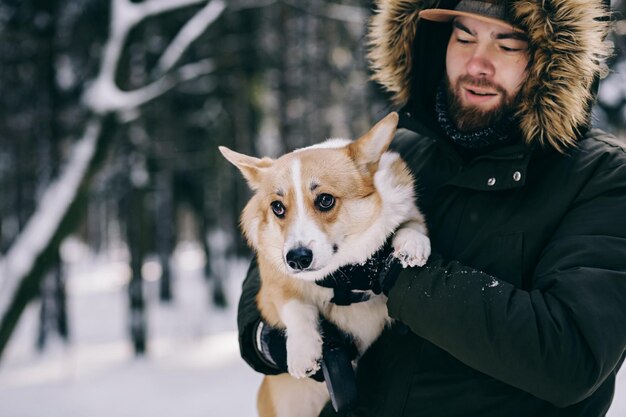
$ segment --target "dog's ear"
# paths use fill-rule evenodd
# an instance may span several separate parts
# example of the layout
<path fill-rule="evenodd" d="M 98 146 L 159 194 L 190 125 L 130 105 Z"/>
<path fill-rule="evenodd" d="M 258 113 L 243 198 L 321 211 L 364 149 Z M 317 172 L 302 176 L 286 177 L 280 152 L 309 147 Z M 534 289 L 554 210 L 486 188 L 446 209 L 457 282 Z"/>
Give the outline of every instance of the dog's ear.
<path fill-rule="evenodd" d="M 261 159 L 235 152 L 224 146 L 219 146 L 219 150 L 225 158 L 239 169 L 247 181 L 250 187 L 254 190 L 258 189 L 261 182 L 264 170 L 272 166 L 274 161 L 271 159 L 266 157 Z"/>
<path fill-rule="evenodd" d="M 365 135 L 348 145 L 348 149 L 351 156 L 358 166 L 367 170 L 372 175 L 377 171 L 379 162 L 381 157 L 387 150 L 394 137 L 399 119 L 398 113 L 392 112 L 380 121 Z"/>

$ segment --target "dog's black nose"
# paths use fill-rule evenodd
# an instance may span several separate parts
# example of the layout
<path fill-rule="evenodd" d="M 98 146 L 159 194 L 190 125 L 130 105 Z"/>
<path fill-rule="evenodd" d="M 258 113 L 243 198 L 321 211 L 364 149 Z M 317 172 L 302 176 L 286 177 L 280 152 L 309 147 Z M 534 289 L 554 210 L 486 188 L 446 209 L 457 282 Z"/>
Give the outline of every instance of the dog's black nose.
<path fill-rule="evenodd" d="M 286 256 L 287 263 L 292 269 L 297 270 L 303 270 L 307 268 L 311 265 L 313 256 L 313 252 L 309 249 L 304 247 L 299 247 L 289 251 Z"/>

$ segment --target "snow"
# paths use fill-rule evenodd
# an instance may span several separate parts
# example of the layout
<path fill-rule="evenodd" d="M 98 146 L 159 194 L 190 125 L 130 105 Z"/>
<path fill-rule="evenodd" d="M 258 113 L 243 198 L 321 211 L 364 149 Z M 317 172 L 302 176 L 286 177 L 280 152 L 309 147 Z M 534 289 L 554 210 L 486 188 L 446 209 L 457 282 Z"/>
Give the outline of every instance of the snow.
<path fill-rule="evenodd" d="M 72 342 L 67 346 L 54 338 L 44 354 L 38 354 L 33 347 L 38 323 L 38 304 L 32 304 L 27 308 L 0 364 L 0 416 L 23 417 L 73 417 L 178 416 L 182 417 L 209 416 L 250 416 L 255 414 L 255 396 L 261 377 L 248 367 L 239 356 L 236 331 L 236 303 L 239 296 L 241 282 L 248 265 L 248 260 L 230 260 L 225 281 L 230 307 L 224 311 L 209 307 L 209 292 L 202 273 L 202 252 L 198 246 L 189 242 L 179 246 L 172 258 L 176 301 L 171 305 L 158 304 L 158 281 L 145 282 L 148 313 L 149 355 L 143 358 L 135 358 L 127 334 L 126 286 L 130 272 L 124 265 L 124 250 L 116 250 L 105 256 L 91 253 L 75 240 L 63 245 L 68 271 L 69 315 Z"/>
<path fill-rule="evenodd" d="M 600 101 L 607 106 L 618 107 L 626 95 L 626 61 L 623 61 L 616 64 L 609 76 L 600 83 L 599 92 L 598 92 Z"/>
<path fill-rule="evenodd" d="M 55 62 L 56 76 L 56 82 L 59 87 L 62 91 L 68 91 L 76 85 L 77 81 L 77 76 L 73 67 L 72 62 L 69 56 L 65 54 L 60 54 L 62 55 L 58 56 Z"/>
<path fill-rule="evenodd" d="M 622 369 L 618 375 L 617 382 L 617 386 L 613 403 L 611 408 L 605 417 L 621 417 L 626 416 L 626 371 Z"/>
<path fill-rule="evenodd" d="M 126 262 L 127 251 L 119 247 L 99 255 L 91 252 L 77 239 L 69 239 L 62 247 L 68 273 L 69 307 L 72 343 L 67 347 L 55 339 L 43 354 L 38 354 L 33 347 L 37 328 L 38 304 L 28 306 L 0 365 L 0 416 L 21 417 L 170 417 L 255 416 L 256 391 L 262 377 L 249 368 L 239 356 L 236 332 L 236 303 L 240 293 L 241 282 L 248 264 L 247 260 L 228 260 L 223 266 L 227 295 L 231 305 L 224 311 L 208 306 L 209 293 L 202 274 L 202 251 L 194 242 L 185 242 L 178 245 L 172 259 L 176 301 L 171 305 L 160 305 L 157 300 L 158 281 L 150 280 L 145 283 L 148 313 L 149 355 L 143 358 L 135 358 L 127 336 L 126 284 L 130 275 Z M 626 416 L 626 373 L 621 372 L 615 402 L 607 417 Z M 212 240 L 219 243 L 225 236 L 211 235 Z M 148 259 L 143 267 L 151 269 L 153 260 Z"/>
<path fill-rule="evenodd" d="M 93 121 L 88 124 L 84 135 L 76 144 L 66 166 L 61 174 L 45 191 L 40 199 L 36 210 L 29 220 L 25 227 L 7 253 L 4 258 L 0 258 L 0 312 L 6 312 L 22 279 L 30 272 L 36 259 L 45 248 L 58 228 L 83 179 L 94 154 L 101 126 L 100 121 Z"/>
<path fill-rule="evenodd" d="M 486 285 L 490 288 L 493 288 L 499 285 L 500 283 L 496 279 L 492 278 L 491 282 Z"/>

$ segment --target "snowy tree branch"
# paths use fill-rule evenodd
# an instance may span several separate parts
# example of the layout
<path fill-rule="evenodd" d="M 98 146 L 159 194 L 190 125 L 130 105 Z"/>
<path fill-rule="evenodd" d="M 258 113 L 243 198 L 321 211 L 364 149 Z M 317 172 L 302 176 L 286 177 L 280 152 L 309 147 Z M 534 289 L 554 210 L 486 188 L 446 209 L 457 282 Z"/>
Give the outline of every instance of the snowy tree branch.
<path fill-rule="evenodd" d="M 57 250 L 61 241 L 78 222 L 76 214 L 94 172 L 106 153 L 108 132 L 113 125 L 111 113 L 118 113 L 135 109 L 161 95 L 182 82 L 196 78 L 214 70 L 214 64 L 209 58 L 173 69 L 188 46 L 203 33 L 206 28 L 218 18 L 225 9 L 224 0 L 151 0 L 133 4 L 130 0 L 112 0 L 112 11 L 109 37 L 104 47 L 98 75 L 86 90 L 82 101 L 94 114 L 93 120 L 87 124 L 83 137 L 77 141 L 61 174 L 47 187 L 32 216 L 5 256 L 0 261 L 0 357 L 26 304 L 37 292 L 43 275 L 49 266 L 48 257 Z M 122 91 L 115 82 L 115 77 L 129 33 L 135 26 L 148 17 L 184 7 L 206 4 L 182 29 L 165 51 L 159 64 L 162 74 L 157 80 L 148 85 L 132 91 Z"/>
<path fill-rule="evenodd" d="M 115 74 L 130 30 L 140 22 L 148 17 L 182 7 L 203 3 L 205 0 L 152 0 L 141 3 L 132 3 L 128 0 L 113 0 L 113 9 L 110 36 L 104 48 L 100 73 L 84 93 L 83 101 L 90 110 L 97 114 L 103 114 L 134 109 L 152 100 L 168 91 L 179 83 L 188 80 L 188 69 L 180 68 L 176 73 L 163 76 L 149 85 L 130 91 L 124 91 L 115 83 Z M 168 71 L 174 66 L 188 46 L 203 33 L 205 29 L 221 15 L 225 8 L 224 0 L 211 0 L 186 24 L 163 54 L 158 65 L 161 73 Z M 195 65 L 194 75 L 203 75 L 202 68 L 208 73 L 213 69 L 213 65 L 206 62 Z"/>
<path fill-rule="evenodd" d="M 214 22 L 222 13 L 226 6 L 222 0 L 210 2 L 191 19 L 186 23 L 176 36 L 162 55 L 157 65 L 157 72 L 164 73 L 170 70 L 178 61 L 188 46 L 204 32 L 208 26 Z"/>
<path fill-rule="evenodd" d="M 124 91 L 118 88 L 112 79 L 104 79 L 97 83 L 93 84 L 84 99 L 91 110 L 98 114 L 105 114 L 111 112 L 120 112 L 134 109 L 148 102 L 165 93 L 181 83 L 209 73 L 214 70 L 214 65 L 212 61 L 207 59 L 180 67 L 176 71 L 168 73 L 152 83 L 142 88 L 130 91 Z"/>
<path fill-rule="evenodd" d="M 101 127 L 100 119 L 90 122 L 83 136 L 76 144 L 65 168 L 59 177 L 48 186 L 38 204 L 37 209 L 0 263 L 0 268 L 2 280 L 0 284 L 0 312 L 6 312 L 12 301 L 22 280 L 32 269 L 37 258 L 48 245 L 70 205 L 74 200 L 94 156 Z"/>

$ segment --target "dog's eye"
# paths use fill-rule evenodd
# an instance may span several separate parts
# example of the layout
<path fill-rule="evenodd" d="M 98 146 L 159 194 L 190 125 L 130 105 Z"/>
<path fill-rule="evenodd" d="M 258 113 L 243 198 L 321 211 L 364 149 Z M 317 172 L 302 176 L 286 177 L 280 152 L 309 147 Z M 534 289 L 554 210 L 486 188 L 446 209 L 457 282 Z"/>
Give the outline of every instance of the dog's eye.
<path fill-rule="evenodd" d="M 285 206 L 279 201 L 274 201 L 271 203 L 271 207 L 273 212 L 277 217 L 282 218 L 285 216 L 286 210 Z"/>
<path fill-rule="evenodd" d="M 327 211 L 331 209 L 334 205 L 335 203 L 335 199 L 332 195 L 323 193 L 325 194 L 320 194 L 316 199 L 315 203 L 320 210 L 323 211 Z"/>

